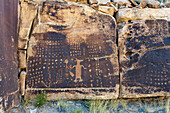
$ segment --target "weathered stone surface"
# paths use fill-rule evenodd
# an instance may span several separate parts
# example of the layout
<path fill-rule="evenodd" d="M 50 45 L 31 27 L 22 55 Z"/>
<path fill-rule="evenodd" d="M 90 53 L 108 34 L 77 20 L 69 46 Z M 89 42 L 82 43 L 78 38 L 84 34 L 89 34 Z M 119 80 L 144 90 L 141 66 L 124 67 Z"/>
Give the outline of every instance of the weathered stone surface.
<path fill-rule="evenodd" d="M 115 11 L 114 7 L 104 6 L 99 6 L 98 9 L 100 11 L 110 15 L 113 16 Z"/>
<path fill-rule="evenodd" d="M 133 6 L 137 6 L 138 4 L 133 0 L 129 0 L 132 4 Z"/>
<path fill-rule="evenodd" d="M 97 4 L 99 2 L 96 0 L 89 0 L 89 3 L 92 4 Z"/>
<path fill-rule="evenodd" d="M 87 4 L 87 0 L 66 0 L 69 1 L 76 2 L 84 4 Z"/>
<path fill-rule="evenodd" d="M 26 72 L 24 71 L 23 70 L 20 74 L 20 82 L 19 80 L 20 84 L 20 93 L 23 97 L 25 93 L 25 84 L 26 76 Z"/>
<path fill-rule="evenodd" d="M 17 12 L 18 0 L 0 0 L 0 43 L 0 113 L 2 113 L 13 107 L 17 105 L 19 101 L 18 88 L 18 71 L 17 66 L 18 68 L 17 55 L 17 21 L 18 17 Z"/>
<path fill-rule="evenodd" d="M 18 50 L 18 56 L 19 68 L 21 69 L 25 69 L 26 67 L 26 50 Z"/>
<path fill-rule="evenodd" d="M 54 96 L 49 95 L 56 95 L 55 99 L 61 98 L 80 99 L 103 98 L 107 99 L 112 98 L 117 98 L 119 91 L 119 71 L 117 54 L 116 35 L 116 24 L 114 18 L 106 14 L 96 11 L 89 7 L 85 5 L 71 2 L 46 2 L 43 4 L 40 22 L 35 28 L 29 42 L 28 52 L 27 57 L 28 57 L 27 62 L 28 62 L 27 69 L 27 76 L 26 80 L 27 86 L 27 97 L 29 94 L 29 92 L 35 92 L 39 90 L 47 90 L 49 98 L 54 99 Z"/>
<path fill-rule="evenodd" d="M 147 5 L 148 1 L 141 1 L 140 6 L 141 8 L 145 8 Z"/>
<path fill-rule="evenodd" d="M 27 43 L 29 39 L 29 35 L 30 35 L 32 29 L 31 29 L 35 21 L 33 21 L 37 14 L 37 9 L 38 5 L 36 4 L 25 2 L 21 2 L 20 9 L 21 10 L 20 13 L 20 23 L 18 43 L 18 48 L 21 49 L 27 49 Z"/>
<path fill-rule="evenodd" d="M 124 7 L 128 7 L 131 6 L 131 2 L 130 4 L 129 0 L 114 0 L 114 5 L 118 8 Z"/>
<path fill-rule="evenodd" d="M 121 2 L 125 4 L 130 4 L 129 0 L 113 0 L 115 4 L 116 3 Z"/>
<path fill-rule="evenodd" d="M 164 8 L 170 8 L 170 3 L 166 3 L 164 6 Z"/>
<path fill-rule="evenodd" d="M 160 3 L 157 1 L 149 1 L 147 4 L 148 7 L 151 8 L 159 8 L 160 7 Z"/>
<path fill-rule="evenodd" d="M 101 3 L 102 4 L 106 4 L 112 1 L 108 0 L 97 0 L 99 4 Z"/>
<path fill-rule="evenodd" d="M 124 9 L 120 9 L 117 14 L 116 18 L 118 23 L 123 22 L 125 22 L 133 20 L 141 20 L 154 19 L 163 18 L 170 19 L 170 9 L 168 8 L 155 9 L 151 8 L 146 8 L 142 9 L 136 8 L 126 8 Z"/>
<path fill-rule="evenodd" d="M 125 98 L 145 97 L 154 96 L 170 96 L 169 84 L 170 76 L 170 65 L 169 67 L 170 61 L 170 22 L 167 21 L 162 19 L 156 19 L 156 20 L 134 21 L 131 23 L 124 25 L 124 26 L 119 32 L 119 37 L 120 59 L 120 63 L 121 87 L 121 96 Z"/>

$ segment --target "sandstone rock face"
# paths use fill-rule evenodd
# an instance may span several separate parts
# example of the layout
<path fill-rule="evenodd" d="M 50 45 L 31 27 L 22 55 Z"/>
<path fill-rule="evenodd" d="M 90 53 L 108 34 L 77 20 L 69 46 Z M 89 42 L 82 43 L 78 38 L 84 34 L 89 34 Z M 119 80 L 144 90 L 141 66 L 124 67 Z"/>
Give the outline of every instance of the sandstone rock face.
<path fill-rule="evenodd" d="M 137 6 L 138 4 L 133 0 L 128 0 L 133 4 L 131 5 Z"/>
<path fill-rule="evenodd" d="M 146 97 L 161 96 L 170 96 L 169 91 L 170 69 L 170 65 L 169 67 L 170 61 L 170 24 L 167 20 L 161 19 L 157 19 L 155 20 L 149 20 L 133 21 L 133 22 L 129 24 L 125 24 L 122 29 L 119 30 L 119 35 L 120 61 L 119 59 L 120 63 L 121 87 L 121 96 L 124 98 Z"/>
<path fill-rule="evenodd" d="M 111 2 L 110 0 L 97 0 L 100 5 L 100 3 L 105 4 Z"/>
<path fill-rule="evenodd" d="M 32 31 L 31 32 L 31 27 L 32 27 L 35 21 L 32 21 L 35 19 L 37 12 L 37 6 L 38 8 L 37 4 L 29 3 L 25 2 L 21 2 L 20 9 L 20 25 L 19 30 L 20 28 L 19 32 L 18 45 L 19 50 L 20 49 L 27 49 L 27 44 L 29 39 L 29 35 L 30 35 Z"/>
<path fill-rule="evenodd" d="M 12 107 L 16 106 L 19 102 L 18 83 L 18 71 L 17 66 L 18 68 L 17 55 L 17 21 L 18 17 L 17 12 L 18 0 L 0 0 L 0 30 L 0 54 L 0 113 L 2 113 L 6 111 Z"/>
<path fill-rule="evenodd" d="M 103 12 L 112 16 L 114 15 L 114 12 L 116 12 L 114 8 L 115 7 L 103 6 L 99 6 L 98 9 L 99 11 Z"/>
<path fill-rule="evenodd" d="M 38 15 L 40 23 L 36 25 L 31 36 L 27 53 L 27 75 L 26 79 L 27 87 L 26 91 L 28 96 L 29 94 L 40 90 L 46 90 L 50 99 L 66 98 L 69 99 L 88 99 L 105 98 L 103 99 L 117 98 L 119 91 L 119 74 L 118 57 L 116 41 L 116 23 L 114 18 L 106 14 L 98 12 L 87 6 L 71 2 L 44 2 L 42 7 L 42 11 Z"/>
<path fill-rule="evenodd" d="M 97 4 L 99 2 L 96 0 L 89 0 L 89 3 L 92 4 Z"/>
<path fill-rule="evenodd" d="M 131 6 L 131 2 L 128 0 L 114 0 L 114 5 L 118 8 L 127 7 Z"/>
<path fill-rule="evenodd" d="M 19 68 L 22 69 L 26 69 L 26 50 L 18 50 L 18 63 L 19 61 L 18 65 L 19 63 Z"/>
<path fill-rule="evenodd" d="M 146 8 L 142 9 L 136 8 L 131 9 L 133 8 L 127 8 L 125 9 L 120 9 L 117 14 L 116 18 L 118 23 L 123 22 L 125 22 L 135 20 L 143 20 L 152 19 L 156 19 L 163 18 L 170 19 L 170 9 L 168 8 L 156 9 Z"/>

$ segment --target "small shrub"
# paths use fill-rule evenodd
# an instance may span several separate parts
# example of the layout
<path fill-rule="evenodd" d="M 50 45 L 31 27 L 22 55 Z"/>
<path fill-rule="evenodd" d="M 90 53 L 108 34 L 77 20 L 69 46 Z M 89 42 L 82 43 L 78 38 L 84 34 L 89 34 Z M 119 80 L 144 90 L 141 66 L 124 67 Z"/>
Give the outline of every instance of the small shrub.
<path fill-rule="evenodd" d="M 44 92 L 42 91 L 41 93 L 36 96 L 35 101 L 35 106 L 38 107 L 39 107 L 47 103 L 47 96 L 45 90 Z"/>

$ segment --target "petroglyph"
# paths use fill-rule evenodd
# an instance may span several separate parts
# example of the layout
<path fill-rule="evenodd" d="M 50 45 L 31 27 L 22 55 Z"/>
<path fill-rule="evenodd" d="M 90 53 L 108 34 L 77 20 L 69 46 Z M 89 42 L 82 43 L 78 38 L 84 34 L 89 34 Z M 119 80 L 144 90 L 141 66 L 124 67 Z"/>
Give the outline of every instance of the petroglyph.
<path fill-rule="evenodd" d="M 126 98 L 137 97 L 156 96 L 160 96 L 169 95 L 169 87 L 168 82 L 170 78 L 170 68 L 168 64 L 170 61 L 170 46 L 169 48 L 170 42 L 170 31 L 169 33 L 170 26 L 169 21 L 162 19 L 157 19 L 155 20 L 150 20 L 132 21 L 132 22 L 125 25 L 124 26 L 119 32 L 120 60 L 120 64 L 121 72 L 120 72 L 122 79 L 122 87 L 123 89 L 121 91 L 122 97 Z"/>
<path fill-rule="evenodd" d="M 84 60 L 80 60 L 76 59 L 77 62 L 78 63 L 71 68 L 74 68 L 74 66 L 76 71 L 75 78 L 74 82 L 78 82 L 76 81 L 82 82 L 83 80 L 81 76 L 82 76 L 82 68 L 86 69 L 88 69 L 83 66 L 84 65 L 79 64 Z"/>
<path fill-rule="evenodd" d="M 42 12 L 39 16 L 39 22 L 34 29 L 30 39 L 29 44 L 27 55 L 27 60 L 28 64 L 27 69 L 27 89 L 38 88 L 44 88 L 44 90 L 48 88 L 70 88 L 70 90 L 73 88 L 92 88 L 108 87 L 114 89 L 108 93 L 113 93 L 116 95 L 114 97 L 118 96 L 118 89 L 115 87 L 119 85 L 119 75 L 117 54 L 116 35 L 116 24 L 114 18 L 108 15 L 98 12 L 87 6 L 74 3 L 70 2 L 59 2 L 44 2 L 42 8 Z M 76 94 L 74 98 L 78 98 Z M 70 92 L 65 91 L 66 94 Z"/>

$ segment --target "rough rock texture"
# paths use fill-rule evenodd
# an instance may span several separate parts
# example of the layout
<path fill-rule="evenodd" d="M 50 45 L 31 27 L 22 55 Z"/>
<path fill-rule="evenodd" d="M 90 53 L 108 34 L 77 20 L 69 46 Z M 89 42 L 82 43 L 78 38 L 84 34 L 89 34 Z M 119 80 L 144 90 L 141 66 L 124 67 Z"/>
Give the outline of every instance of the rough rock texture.
<path fill-rule="evenodd" d="M 141 1 L 140 6 L 141 8 L 145 8 L 147 5 L 148 1 Z"/>
<path fill-rule="evenodd" d="M 18 65 L 19 63 L 19 68 L 22 69 L 26 69 L 26 50 L 18 50 L 18 63 L 19 61 Z"/>
<path fill-rule="evenodd" d="M 25 93 L 25 83 L 26 77 L 26 73 L 27 72 L 23 71 L 21 72 L 20 73 L 20 82 L 19 80 L 20 86 L 20 93 L 23 97 Z"/>
<path fill-rule="evenodd" d="M 78 3 L 87 4 L 87 0 L 65 0 L 67 1 L 78 2 Z M 62 0 L 60 0 L 60 1 L 61 1 Z"/>
<path fill-rule="evenodd" d="M 21 2 L 20 9 L 20 25 L 19 30 L 20 28 L 19 32 L 18 43 L 18 48 L 21 49 L 27 49 L 27 45 L 29 38 L 30 35 L 32 31 L 31 31 L 32 29 L 31 28 L 34 24 L 35 21 L 32 21 L 35 19 L 37 12 L 37 6 L 38 8 L 37 4 L 29 3 L 25 2 Z"/>
<path fill-rule="evenodd" d="M 147 4 L 148 7 L 151 8 L 159 8 L 160 7 L 160 3 L 157 1 L 149 1 Z"/>
<path fill-rule="evenodd" d="M 136 0 L 129 0 L 132 4 L 133 6 L 137 6 L 138 4 L 134 1 Z"/>
<path fill-rule="evenodd" d="M 18 68 L 17 55 L 17 21 L 18 17 L 17 12 L 18 0 L 0 0 L 0 113 L 2 113 L 7 110 L 17 105 L 19 101 L 18 86 L 18 71 L 17 66 Z"/>
<path fill-rule="evenodd" d="M 154 19 L 163 18 L 170 19 L 170 8 L 153 9 L 149 8 L 140 9 L 138 8 L 126 8 L 124 9 L 120 9 L 117 14 L 116 18 L 118 23 L 123 22 L 125 22 L 133 20 L 139 20 Z"/>
<path fill-rule="evenodd" d="M 164 6 L 164 8 L 170 8 L 170 3 L 166 3 Z"/>
<path fill-rule="evenodd" d="M 126 7 L 130 7 L 131 6 L 131 2 L 128 0 L 114 0 L 114 5 L 118 8 Z"/>
<path fill-rule="evenodd" d="M 119 44 L 120 52 L 119 50 L 120 60 L 119 59 L 120 63 L 121 87 L 121 96 L 125 98 L 145 97 L 162 96 L 170 96 L 169 90 L 170 72 L 170 37 L 170 24 L 167 20 L 161 19 L 158 19 L 154 20 L 150 20 L 134 21 L 131 23 L 123 25 L 123 28 L 119 30 Z"/>
<path fill-rule="evenodd" d="M 113 16 L 115 11 L 114 7 L 104 6 L 99 6 L 98 9 L 100 11 L 110 15 Z"/>
<path fill-rule="evenodd" d="M 105 98 L 103 99 L 117 98 L 119 91 L 119 74 L 118 57 L 116 41 L 116 24 L 114 18 L 106 14 L 98 12 L 87 6 L 71 2 L 44 2 L 42 7 L 42 11 L 39 15 L 40 23 L 37 24 L 34 29 L 29 42 L 27 54 L 27 76 L 26 80 L 27 86 L 27 97 L 31 91 L 33 93 L 39 90 L 46 90 L 50 99 L 64 98 L 77 99 L 86 99 Z"/>
<path fill-rule="evenodd" d="M 89 3 L 92 4 L 97 4 L 99 2 L 96 0 L 89 0 Z"/>
<path fill-rule="evenodd" d="M 110 0 L 97 0 L 99 4 L 105 4 L 111 2 Z"/>

